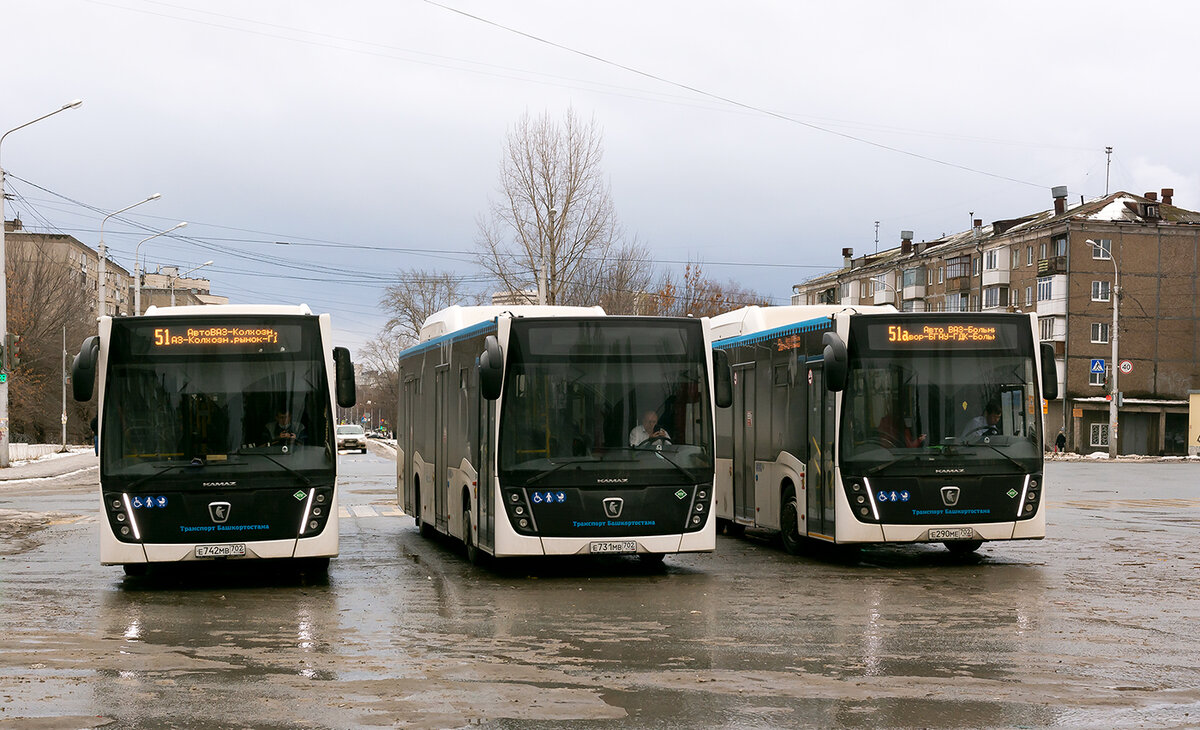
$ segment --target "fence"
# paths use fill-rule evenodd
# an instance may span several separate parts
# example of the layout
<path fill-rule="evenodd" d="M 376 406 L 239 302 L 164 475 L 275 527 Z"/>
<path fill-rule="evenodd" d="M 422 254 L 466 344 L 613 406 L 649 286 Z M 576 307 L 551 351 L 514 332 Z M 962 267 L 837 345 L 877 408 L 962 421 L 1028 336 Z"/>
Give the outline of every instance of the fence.
<path fill-rule="evenodd" d="M 59 451 L 62 449 L 61 445 L 53 444 L 41 444 L 9 443 L 9 457 L 11 461 L 22 461 L 40 458 L 45 455 Z"/>

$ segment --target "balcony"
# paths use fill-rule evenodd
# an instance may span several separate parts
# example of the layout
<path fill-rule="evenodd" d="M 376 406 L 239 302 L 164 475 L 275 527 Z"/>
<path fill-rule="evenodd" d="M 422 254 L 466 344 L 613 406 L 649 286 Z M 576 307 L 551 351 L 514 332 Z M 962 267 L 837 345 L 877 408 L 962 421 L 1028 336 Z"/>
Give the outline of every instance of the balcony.
<path fill-rule="evenodd" d="M 959 292 L 972 290 L 972 278 L 969 276 L 961 276 L 959 277 L 947 277 L 945 280 L 945 288 L 947 292 Z"/>
<path fill-rule="evenodd" d="M 1038 276 L 1044 276 L 1062 274 L 1067 274 L 1067 262 L 1065 256 L 1057 256 L 1038 260 Z"/>
<path fill-rule="evenodd" d="M 1006 268 L 1000 268 L 998 269 L 986 270 L 982 272 L 982 285 L 985 287 L 1000 286 L 1007 286 L 1010 282 L 1010 270 Z"/>
<path fill-rule="evenodd" d="M 926 294 L 926 287 L 924 283 L 907 285 L 902 288 L 902 299 L 904 300 L 923 299 Z"/>

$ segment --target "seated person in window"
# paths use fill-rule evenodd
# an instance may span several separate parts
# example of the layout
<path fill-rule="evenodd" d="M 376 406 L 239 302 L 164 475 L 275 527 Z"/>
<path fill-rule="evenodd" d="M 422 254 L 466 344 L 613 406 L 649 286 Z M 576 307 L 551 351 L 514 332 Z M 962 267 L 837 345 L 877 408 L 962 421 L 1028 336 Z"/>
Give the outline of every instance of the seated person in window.
<path fill-rule="evenodd" d="M 997 400 L 992 400 L 987 403 L 983 414 L 972 419 L 962 433 L 960 438 L 967 439 L 988 435 L 995 435 L 1000 434 L 1001 407 Z"/>
<path fill-rule="evenodd" d="M 877 428 L 879 440 L 885 447 L 900 447 L 915 448 L 923 446 L 927 439 L 926 433 L 915 437 L 910 428 L 905 425 L 903 420 L 896 417 L 890 410 L 881 420 Z"/>
<path fill-rule="evenodd" d="M 640 423 L 631 430 L 629 440 L 631 446 L 638 446 L 654 439 L 670 440 L 669 434 L 663 429 L 657 427 L 658 417 L 654 410 L 648 410 L 643 413 Z"/>
<path fill-rule="evenodd" d="M 303 443 L 306 436 L 304 426 L 297 422 L 293 422 L 290 411 L 286 409 L 278 409 L 274 420 L 266 425 L 266 444 L 271 445 L 287 445 L 291 443 Z"/>

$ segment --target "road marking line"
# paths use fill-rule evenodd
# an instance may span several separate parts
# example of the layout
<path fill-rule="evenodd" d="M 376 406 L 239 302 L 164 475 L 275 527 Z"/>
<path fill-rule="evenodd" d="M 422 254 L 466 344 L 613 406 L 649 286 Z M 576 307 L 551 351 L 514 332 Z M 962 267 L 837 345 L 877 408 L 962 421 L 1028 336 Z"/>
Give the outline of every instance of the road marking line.
<path fill-rule="evenodd" d="M 349 507 L 356 517 L 372 517 L 377 516 L 373 508 L 368 505 L 349 505 Z"/>

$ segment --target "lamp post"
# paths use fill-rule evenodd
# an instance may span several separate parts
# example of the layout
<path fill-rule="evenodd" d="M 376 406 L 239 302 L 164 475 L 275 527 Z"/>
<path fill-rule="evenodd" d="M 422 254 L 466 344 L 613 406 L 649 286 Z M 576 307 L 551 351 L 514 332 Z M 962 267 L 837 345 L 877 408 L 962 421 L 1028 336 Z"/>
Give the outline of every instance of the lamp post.
<path fill-rule="evenodd" d="M 1109 454 L 1111 458 L 1116 458 L 1118 451 L 1118 399 L 1119 395 L 1118 384 L 1118 327 L 1119 305 L 1119 287 L 1117 262 L 1110 248 L 1107 252 L 1113 265 L 1114 276 L 1111 294 L 1113 315 L 1111 330 L 1111 340 L 1112 350 L 1111 354 L 1110 375 L 1109 432 L 1108 438 Z M 1098 252 L 1104 251 L 1102 244 L 1090 239 L 1085 242 Z"/>
<path fill-rule="evenodd" d="M 7 327 L 6 254 L 4 239 L 4 223 L 5 219 L 4 206 L 4 174 L 2 165 L 0 165 L 0 343 L 6 339 Z M 0 381 L 0 469 L 10 465 L 9 454 L 8 384 L 6 378 Z M 74 100 L 56 110 L 9 130 L 0 136 L 0 148 L 4 140 L 11 133 L 66 110 L 79 107 L 83 100 Z"/>
<path fill-rule="evenodd" d="M 100 226 L 100 235 L 98 249 L 98 284 L 97 317 L 104 316 L 106 312 L 106 286 L 105 275 L 106 249 L 103 237 L 104 227 L 107 220 L 112 217 L 142 204 L 161 198 L 160 193 L 155 193 L 147 198 L 106 215 L 102 220 Z"/>
<path fill-rule="evenodd" d="M 141 240 L 135 248 L 135 293 L 134 316 L 140 316 L 141 312 L 140 302 L 141 282 L 141 277 L 139 253 L 142 244 L 157 237 L 161 236 L 186 226 L 187 222 L 180 222 L 171 228 L 152 235 Z"/>
<path fill-rule="evenodd" d="M 176 303 L 175 300 L 175 282 L 182 278 L 186 278 L 188 274 L 192 273 L 199 269 L 213 264 L 214 260 L 209 260 L 179 275 L 175 276 L 170 279 L 171 283 L 170 284 L 171 306 L 174 307 Z"/>

